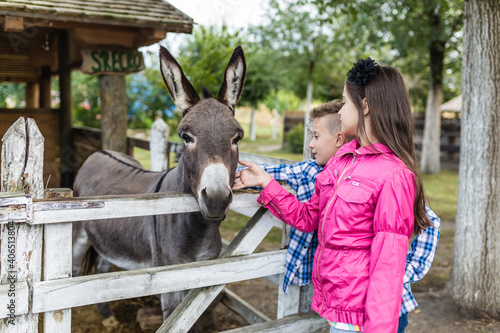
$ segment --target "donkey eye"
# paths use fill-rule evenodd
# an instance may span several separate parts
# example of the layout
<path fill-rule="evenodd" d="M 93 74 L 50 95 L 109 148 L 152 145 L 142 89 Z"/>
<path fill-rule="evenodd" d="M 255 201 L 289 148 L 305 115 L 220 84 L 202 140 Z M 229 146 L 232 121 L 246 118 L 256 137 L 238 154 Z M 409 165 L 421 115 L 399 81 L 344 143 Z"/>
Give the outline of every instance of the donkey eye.
<path fill-rule="evenodd" d="M 183 133 L 181 136 L 181 137 L 184 141 L 186 143 L 190 143 L 194 142 L 193 138 L 189 135 L 187 133 Z"/>

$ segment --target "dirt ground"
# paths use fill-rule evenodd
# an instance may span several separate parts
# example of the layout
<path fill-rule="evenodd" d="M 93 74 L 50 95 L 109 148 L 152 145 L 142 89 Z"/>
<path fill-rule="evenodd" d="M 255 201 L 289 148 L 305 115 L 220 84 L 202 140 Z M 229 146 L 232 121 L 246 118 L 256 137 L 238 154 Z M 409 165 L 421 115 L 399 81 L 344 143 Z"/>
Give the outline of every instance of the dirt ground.
<path fill-rule="evenodd" d="M 405 332 L 410 333 L 426 333 L 430 332 L 443 333 L 466 333 L 471 332 L 500 333 L 500 321 L 485 316 L 475 317 L 460 309 L 453 301 L 446 291 L 446 283 L 449 279 L 453 254 L 453 245 L 454 223 L 450 222 L 443 222 L 440 241 L 434 263 L 428 275 L 420 282 L 412 286 L 419 307 L 409 315 L 409 325 Z M 78 333 L 113 332 L 121 333 L 142 332 L 135 320 L 137 312 L 141 307 L 160 307 L 159 300 L 155 297 L 147 297 L 110 303 L 120 324 L 116 329 L 107 330 L 103 327 L 95 305 L 72 309 L 72 332 Z M 232 284 L 227 287 L 272 319 L 276 317 L 278 287 L 264 278 Z M 202 326 L 200 330 L 203 333 L 209 333 L 218 332 L 247 325 L 240 317 L 233 313 L 220 303 L 215 308 L 214 321 L 212 325 Z"/>

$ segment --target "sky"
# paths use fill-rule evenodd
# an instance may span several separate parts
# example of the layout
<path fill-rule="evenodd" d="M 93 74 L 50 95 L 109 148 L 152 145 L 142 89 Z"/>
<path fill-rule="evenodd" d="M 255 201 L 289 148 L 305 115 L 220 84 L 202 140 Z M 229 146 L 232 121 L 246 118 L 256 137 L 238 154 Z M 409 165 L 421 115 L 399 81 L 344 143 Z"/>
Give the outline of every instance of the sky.
<path fill-rule="evenodd" d="M 225 21 L 228 26 L 238 28 L 245 27 L 259 19 L 262 12 L 262 5 L 265 3 L 264 0 L 196 0 L 166 0 L 172 5 L 184 13 L 193 18 L 194 22 L 205 25 L 215 24 L 219 24 Z"/>
<path fill-rule="evenodd" d="M 206 25 L 222 25 L 223 21 L 231 29 L 244 28 L 254 24 L 259 24 L 263 13 L 263 7 L 267 0 L 213 0 L 209 1 L 205 0 L 165 0 L 169 3 L 193 19 L 195 24 Z M 179 47 L 189 35 L 169 33 L 166 39 L 160 43 L 165 46 L 171 51 L 174 56 L 177 56 Z M 154 46 L 155 51 L 158 46 Z"/>

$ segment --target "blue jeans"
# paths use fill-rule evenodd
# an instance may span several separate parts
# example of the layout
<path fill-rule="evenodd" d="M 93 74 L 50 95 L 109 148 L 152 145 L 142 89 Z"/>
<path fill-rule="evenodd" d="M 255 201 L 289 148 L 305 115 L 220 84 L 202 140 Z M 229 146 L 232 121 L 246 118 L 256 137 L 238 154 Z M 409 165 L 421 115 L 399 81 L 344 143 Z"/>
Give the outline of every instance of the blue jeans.
<path fill-rule="evenodd" d="M 408 315 L 406 314 L 400 316 L 399 321 L 398 333 L 404 333 L 406 328 L 408 324 Z"/>

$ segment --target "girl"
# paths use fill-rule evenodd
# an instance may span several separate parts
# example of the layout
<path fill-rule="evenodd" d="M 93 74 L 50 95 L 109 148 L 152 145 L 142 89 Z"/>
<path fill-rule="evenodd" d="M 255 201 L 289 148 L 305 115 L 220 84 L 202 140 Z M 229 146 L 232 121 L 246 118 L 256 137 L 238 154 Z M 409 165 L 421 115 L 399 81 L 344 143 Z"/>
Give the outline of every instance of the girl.
<path fill-rule="evenodd" d="M 377 65 L 369 58 L 357 62 L 349 72 L 343 95 L 344 105 L 339 113 L 342 124 L 342 132 L 346 135 L 356 135 L 357 139 L 343 146 L 316 177 L 315 192 L 310 201 L 302 203 L 284 189 L 261 168 L 255 164 L 241 161 L 248 168 L 237 174 L 234 189 L 260 185 L 264 189 L 257 200 L 280 219 L 303 232 L 318 230 L 319 244 L 314 258 L 313 281 L 315 293 L 313 297 L 312 308 L 332 324 L 331 332 L 362 331 L 366 333 L 381 332 L 397 332 L 408 243 L 413 229 L 416 233 L 431 224 L 425 213 L 425 203 L 422 182 L 415 164 L 414 155 L 412 118 L 409 97 L 401 75 L 395 68 Z"/>

